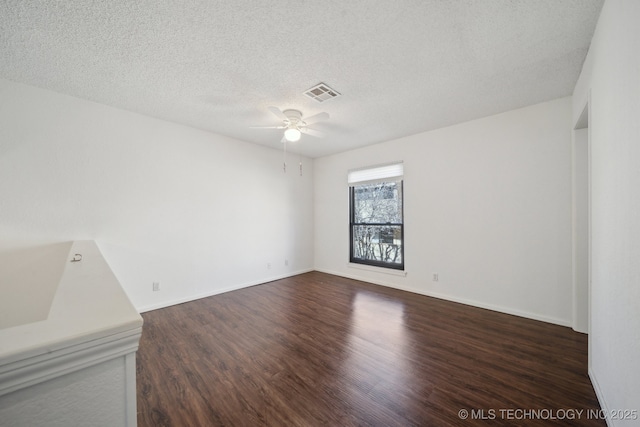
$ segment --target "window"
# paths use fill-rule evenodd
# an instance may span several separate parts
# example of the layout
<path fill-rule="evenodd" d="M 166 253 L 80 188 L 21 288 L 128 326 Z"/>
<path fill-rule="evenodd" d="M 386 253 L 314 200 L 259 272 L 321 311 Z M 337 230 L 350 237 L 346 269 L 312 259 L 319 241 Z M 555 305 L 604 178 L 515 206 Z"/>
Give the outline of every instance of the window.
<path fill-rule="evenodd" d="M 349 172 L 350 216 L 350 262 L 403 270 L 404 266 L 404 258 L 403 243 L 404 237 L 403 214 L 403 163 L 397 163 L 388 165 L 352 171 Z"/>

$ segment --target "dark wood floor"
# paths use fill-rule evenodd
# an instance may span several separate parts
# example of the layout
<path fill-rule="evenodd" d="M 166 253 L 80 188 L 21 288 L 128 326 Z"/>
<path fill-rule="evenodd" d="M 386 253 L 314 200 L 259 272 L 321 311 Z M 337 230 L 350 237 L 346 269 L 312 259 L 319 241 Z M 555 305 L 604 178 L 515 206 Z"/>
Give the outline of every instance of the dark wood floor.
<path fill-rule="evenodd" d="M 587 375 L 587 337 L 566 328 L 329 275 L 314 272 L 142 314 L 145 322 L 137 360 L 138 426 L 371 426 L 606 425 L 587 413 L 600 408 Z"/>

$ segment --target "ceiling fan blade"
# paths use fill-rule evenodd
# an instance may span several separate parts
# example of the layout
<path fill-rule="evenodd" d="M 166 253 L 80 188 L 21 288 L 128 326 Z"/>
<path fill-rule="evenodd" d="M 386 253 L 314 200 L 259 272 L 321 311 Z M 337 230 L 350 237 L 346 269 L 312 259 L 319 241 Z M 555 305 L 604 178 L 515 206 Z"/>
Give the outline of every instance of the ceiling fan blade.
<path fill-rule="evenodd" d="M 284 121 L 288 119 L 280 109 L 274 106 L 269 106 L 268 109 L 270 111 L 276 116 L 280 119 Z"/>
<path fill-rule="evenodd" d="M 325 135 L 324 133 L 314 129 L 311 129 L 307 127 L 304 127 L 300 129 L 302 133 L 312 136 L 320 138 L 324 137 Z"/>
<path fill-rule="evenodd" d="M 303 121 L 308 125 L 322 121 L 326 121 L 330 118 L 329 114 L 325 112 L 324 112 L 313 115 L 307 118 L 304 118 Z"/>
<path fill-rule="evenodd" d="M 282 126 L 251 126 L 248 128 L 257 129 L 283 129 L 286 127 Z"/>

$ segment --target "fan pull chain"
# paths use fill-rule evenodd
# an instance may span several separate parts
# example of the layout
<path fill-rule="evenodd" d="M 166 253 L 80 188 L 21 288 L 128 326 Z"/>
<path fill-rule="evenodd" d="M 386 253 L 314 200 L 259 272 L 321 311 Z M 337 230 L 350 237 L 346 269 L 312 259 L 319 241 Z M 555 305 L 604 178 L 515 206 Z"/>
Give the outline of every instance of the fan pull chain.
<path fill-rule="evenodd" d="M 283 151 L 283 171 L 286 175 L 286 139 L 283 139 L 284 150 Z"/>
<path fill-rule="evenodd" d="M 299 155 L 299 173 L 301 177 L 303 174 L 303 167 L 302 162 L 301 155 Z"/>

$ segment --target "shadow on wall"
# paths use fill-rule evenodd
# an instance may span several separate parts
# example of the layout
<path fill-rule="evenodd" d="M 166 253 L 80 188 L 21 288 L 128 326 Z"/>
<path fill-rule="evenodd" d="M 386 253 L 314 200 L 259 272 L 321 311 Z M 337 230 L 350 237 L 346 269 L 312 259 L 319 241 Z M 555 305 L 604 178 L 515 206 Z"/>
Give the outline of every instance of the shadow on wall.
<path fill-rule="evenodd" d="M 0 329 L 8 328 L 34 322 L 46 320 L 63 273 L 66 265 L 66 259 L 71 247 L 72 241 L 60 243 L 30 247 L 12 251 L 0 252 L 0 292 L 2 296 L 0 300 Z"/>

